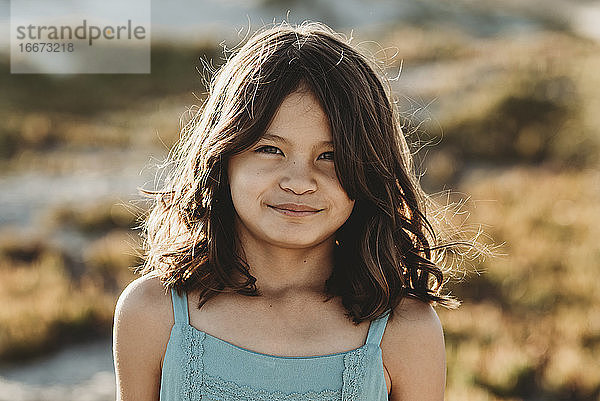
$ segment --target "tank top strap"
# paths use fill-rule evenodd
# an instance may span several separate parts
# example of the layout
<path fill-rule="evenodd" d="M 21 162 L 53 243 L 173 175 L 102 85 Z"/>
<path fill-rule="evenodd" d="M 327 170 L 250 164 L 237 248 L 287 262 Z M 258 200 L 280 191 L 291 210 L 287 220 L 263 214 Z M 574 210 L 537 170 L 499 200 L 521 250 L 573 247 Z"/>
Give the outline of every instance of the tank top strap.
<path fill-rule="evenodd" d="M 379 346 L 383 336 L 386 327 L 390 312 L 388 310 L 384 315 L 372 321 L 371 321 L 366 341 L 367 344 L 374 344 Z"/>
<path fill-rule="evenodd" d="M 188 304 L 187 299 L 187 293 L 183 291 L 183 296 L 178 295 L 176 290 L 173 288 L 171 288 L 171 293 L 173 305 L 175 323 L 180 323 L 189 324 Z"/>

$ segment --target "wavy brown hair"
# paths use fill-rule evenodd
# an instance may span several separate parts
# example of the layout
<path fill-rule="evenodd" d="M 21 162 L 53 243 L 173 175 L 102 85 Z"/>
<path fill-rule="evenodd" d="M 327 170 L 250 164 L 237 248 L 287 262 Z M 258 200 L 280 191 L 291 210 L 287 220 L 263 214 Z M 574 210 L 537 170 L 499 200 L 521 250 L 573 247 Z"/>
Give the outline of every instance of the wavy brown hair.
<path fill-rule="evenodd" d="M 434 261 L 445 246 L 437 244 L 436 234 L 425 214 L 426 196 L 421 189 L 414 171 L 411 152 L 404 136 L 387 81 L 382 73 L 341 35 L 320 23 L 304 23 L 298 26 L 283 23 L 258 32 L 233 54 L 214 76 L 210 84 L 208 98 L 200 110 L 184 128 L 179 142 L 172 150 L 167 164 L 173 166 L 160 191 L 142 191 L 155 199 L 145 225 L 145 261 L 140 273 L 156 272 L 166 287 L 182 291 L 199 290 L 199 306 L 220 292 L 231 291 L 246 295 L 261 295 L 247 264 L 236 251 L 236 236 L 234 230 L 234 212 L 226 170 L 230 157 L 253 146 L 267 129 L 283 99 L 302 86 L 312 92 L 328 117 L 333 137 L 335 170 L 341 185 L 351 199 L 356 201 L 352 214 L 337 231 L 333 272 L 325 284 L 326 293 L 331 297 L 340 296 L 349 316 L 355 323 L 374 319 L 395 308 L 404 297 L 411 297 L 427 302 L 453 306 L 458 302 L 440 292 L 445 275 Z"/>

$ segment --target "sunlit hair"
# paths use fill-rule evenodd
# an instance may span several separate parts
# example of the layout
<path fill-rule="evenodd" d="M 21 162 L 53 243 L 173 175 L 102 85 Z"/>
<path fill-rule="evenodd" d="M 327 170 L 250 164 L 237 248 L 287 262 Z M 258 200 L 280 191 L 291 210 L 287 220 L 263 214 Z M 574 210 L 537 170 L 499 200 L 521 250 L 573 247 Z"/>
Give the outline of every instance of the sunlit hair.
<path fill-rule="evenodd" d="M 349 316 L 355 323 L 373 319 L 396 307 L 405 296 L 449 306 L 457 305 L 454 299 L 441 293 L 444 276 L 436 262 L 443 247 L 437 243 L 436 234 L 425 214 L 425 196 L 416 177 L 411 156 L 386 79 L 368 59 L 347 42 L 345 37 L 318 23 L 306 23 L 296 26 L 284 23 L 259 31 L 231 56 L 213 77 L 206 102 L 196 116 L 184 127 L 180 140 L 169 156 L 170 171 L 160 191 L 143 191 L 155 200 L 146 222 L 145 261 L 140 273 L 156 272 L 166 287 L 182 291 L 199 290 L 199 306 L 218 293 L 232 291 L 247 295 L 261 295 L 246 263 L 236 251 L 236 236 L 234 230 L 234 212 L 226 170 L 230 157 L 253 146 L 267 129 L 283 99 L 300 87 L 312 92 L 328 117 L 333 138 L 335 171 L 341 185 L 351 199 L 356 201 L 352 214 L 337 232 L 333 271 L 326 283 L 326 295 L 340 296 Z"/>

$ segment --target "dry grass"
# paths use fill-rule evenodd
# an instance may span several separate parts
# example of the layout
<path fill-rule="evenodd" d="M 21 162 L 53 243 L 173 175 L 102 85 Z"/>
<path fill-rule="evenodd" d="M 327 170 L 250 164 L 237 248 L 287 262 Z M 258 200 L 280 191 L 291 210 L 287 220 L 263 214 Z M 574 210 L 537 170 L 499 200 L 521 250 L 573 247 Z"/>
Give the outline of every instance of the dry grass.
<path fill-rule="evenodd" d="M 84 278 L 80 283 L 73 282 L 65 269 L 64 262 L 58 253 L 42 253 L 40 257 L 30 263 L 20 263 L 6 259 L 0 260 L 0 273 L 3 278 L 0 284 L 0 304 L 11 306 L 0 308 L 0 360 L 18 359 L 39 354 L 83 337 L 106 334 L 110 327 L 114 297 L 95 282 Z"/>
<path fill-rule="evenodd" d="M 22 236 L 15 233 L 4 233 L 0 240 L 0 305 L 6 305 L 0 309 L 0 362 L 34 357 L 70 343 L 98 336 L 110 336 L 113 313 L 117 295 L 136 276 L 127 268 L 140 263 L 133 251 L 136 244 L 131 233 L 117 229 L 106 233 L 90 243 L 84 251 L 84 266 L 74 266 L 74 258 L 42 238 Z"/>
<path fill-rule="evenodd" d="M 132 279 L 133 275 L 129 267 L 140 265 L 142 261 L 139 254 L 140 244 L 140 240 L 138 235 L 124 230 L 114 230 L 99 239 L 91 242 L 88 247 L 84 250 L 84 262 L 87 267 L 87 275 L 94 278 L 95 281 L 103 283 L 104 288 L 114 293 L 119 293 Z"/>
<path fill-rule="evenodd" d="M 405 131 L 416 148 L 425 148 L 416 159 L 427 168 L 426 185 L 434 189 L 447 185 L 456 187 L 464 170 L 475 163 L 500 166 L 552 164 L 556 168 L 574 168 L 579 169 L 598 164 L 600 152 L 600 115 L 596 112 L 600 107 L 600 80 L 596 72 L 600 66 L 600 46 L 596 43 L 576 38 L 568 33 L 543 32 L 509 38 L 476 38 L 458 34 L 453 31 L 448 32 L 448 46 L 461 48 L 453 52 L 453 57 L 432 58 L 436 51 L 436 45 L 445 32 L 431 34 L 432 40 L 427 45 L 410 47 L 411 39 L 419 43 L 421 37 L 429 37 L 429 33 L 417 28 L 403 28 L 390 34 L 383 42 L 383 46 L 396 47 L 401 50 L 395 62 L 404 59 L 403 74 L 391 84 L 399 97 L 398 102 L 405 120 Z M 416 57 L 415 52 L 429 60 L 424 64 Z"/>
<path fill-rule="evenodd" d="M 105 233 L 111 230 L 120 229 L 132 229 L 139 226 L 144 211 L 131 203 L 127 203 L 115 199 L 114 201 L 108 200 L 100 200 L 96 202 L 83 204 L 65 204 L 54 208 L 47 213 L 43 218 L 44 224 L 52 228 L 58 228 L 62 226 L 68 226 L 82 233 L 90 234 Z"/>
<path fill-rule="evenodd" d="M 506 242 L 508 257 L 490 259 L 477 267 L 484 272 L 454 286 L 454 293 L 463 299 L 464 303 L 458 311 L 440 311 L 447 335 L 450 400 L 459 399 L 465 388 L 487 395 L 485 399 L 593 400 L 600 394 L 600 372 L 597 359 L 600 349 L 600 297 L 597 290 L 600 273 L 600 225 L 600 174 L 592 169 L 577 173 L 557 172 L 528 168 L 516 168 L 492 173 L 474 173 L 464 181 L 461 189 L 473 195 L 470 205 L 471 219 L 489 224 L 488 232 L 497 240 Z"/>

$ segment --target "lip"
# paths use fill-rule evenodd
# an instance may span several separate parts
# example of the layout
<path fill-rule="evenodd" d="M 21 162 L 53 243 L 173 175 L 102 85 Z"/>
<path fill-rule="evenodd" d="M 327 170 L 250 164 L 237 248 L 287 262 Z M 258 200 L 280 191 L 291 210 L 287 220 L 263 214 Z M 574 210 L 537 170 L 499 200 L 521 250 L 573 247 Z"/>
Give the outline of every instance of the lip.
<path fill-rule="evenodd" d="M 297 217 L 301 217 L 315 215 L 323 209 L 315 209 L 311 207 L 303 205 L 291 204 L 282 204 L 277 206 L 267 205 L 267 206 L 277 212 L 284 215 L 288 216 Z M 294 208 L 299 210 L 291 210 L 287 208 Z M 282 207 L 285 206 L 286 208 Z"/>
<path fill-rule="evenodd" d="M 280 209 L 297 212 L 317 212 L 323 209 L 318 209 L 311 207 L 307 205 L 291 203 L 282 203 L 284 204 L 270 205 L 268 206 L 275 208 Z"/>

